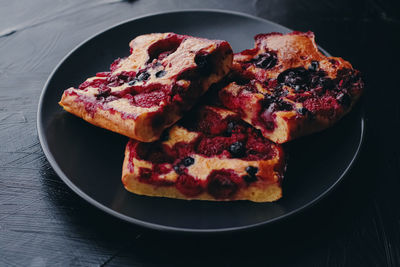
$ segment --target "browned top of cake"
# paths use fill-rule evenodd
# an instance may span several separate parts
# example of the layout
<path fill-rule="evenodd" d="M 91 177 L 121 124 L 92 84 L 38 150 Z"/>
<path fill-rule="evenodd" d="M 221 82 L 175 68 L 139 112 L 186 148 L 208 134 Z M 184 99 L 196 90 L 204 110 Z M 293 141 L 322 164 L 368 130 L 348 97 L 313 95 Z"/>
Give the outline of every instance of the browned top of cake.
<path fill-rule="evenodd" d="M 225 41 L 217 41 L 169 33 L 157 33 L 139 36 L 130 42 L 131 55 L 126 58 L 117 60 L 110 66 L 110 72 L 99 73 L 94 77 L 90 78 L 79 86 L 79 94 L 90 97 L 94 96 L 109 107 L 134 117 L 146 111 L 151 112 L 171 102 L 182 102 L 186 95 L 191 93 L 189 89 L 192 83 L 197 83 L 202 77 L 210 74 L 214 71 L 212 62 L 208 62 L 208 56 L 219 47 L 223 46 L 227 54 L 232 53 L 229 44 Z"/>
<path fill-rule="evenodd" d="M 288 34 L 275 33 L 259 34 L 255 36 L 255 47 L 235 54 L 234 59 L 234 68 L 238 71 L 243 72 L 243 71 L 251 73 L 255 79 L 263 82 L 269 79 L 276 79 L 283 71 L 296 68 L 315 69 L 316 67 L 320 70 L 325 72 L 326 76 L 333 79 L 337 77 L 338 70 L 343 69 L 352 69 L 352 65 L 348 62 L 339 57 L 328 57 L 320 52 L 316 44 L 314 35 L 311 31 L 305 33 L 296 31 Z"/>
<path fill-rule="evenodd" d="M 220 91 L 219 97 L 222 103 L 228 108 L 240 114 L 243 119 L 262 131 L 264 136 L 276 142 L 282 143 L 299 136 L 323 129 L 331 125 L 349 111 L 362 92 L 363 86 L 359 71 L 353 69 L 350 63 L 340 58 L 334 57 L 327 57 L 320 52 L 315 42 L 313 33 L 292 32 L 288 34 L 274 33 L 255 35 L 255 48 L 242 51 L 234 56 L 233 71 L 230 76 L 231 83 Z"/>
<path fill-rule="evenodd" d="M 123 119 L 131 119 L 130 124 L 140 125 L 141 129 L 132 129 L 128 131 L 118 131 L 118 125 L 113 126 L 114 130 L 133 138 L 144 141 L 152 141 L 157 139 L 162 130 L 176 122 L 198 99 L 209 87 L 213 83 L 217 82 L 230 71 L 233 54 L 230 45 L 225 41 L 211 40 L 172 33 L 154 33 L 136 37 L 130 43 L 131 55 L 125 58 L 116 60 L 110 67 L 110 71 L 97 73 L 95 77 L 89 78 L 77 88 L 70 88 L 66 90 L 60 103 L 64 107 L 73 101 L 82 101 L 87 112 L 92 118 L 98 109 L 104 110 L 112 114 L 118 112 Z M 107 128 L 108 123 L 99 120 L 91 122 L 102 127 Z M 69 110 L 79 116 L 84 117 L 69 105 Z M 109 115 L 104 115 L 107 120 L 111 120 Z M 87 121 L 92 120 L 86 116 Z M 112 123 L 117 123 L 112 118 Z"/>

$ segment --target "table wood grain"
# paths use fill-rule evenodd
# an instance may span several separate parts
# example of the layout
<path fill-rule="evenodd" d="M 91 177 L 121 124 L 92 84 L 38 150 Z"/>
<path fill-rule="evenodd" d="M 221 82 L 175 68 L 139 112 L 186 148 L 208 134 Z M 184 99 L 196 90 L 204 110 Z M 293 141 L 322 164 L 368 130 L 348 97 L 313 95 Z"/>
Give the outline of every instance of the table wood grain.
<path fill-rule="evenodd" d="M 399 150 L 400 122 L 399 87 L 400 7 L 397 2 L 384 0 L 352 1 L 285 0 L 277 1 L 225 1 L 221 0 L 187 1 L 167 1 L 71 0 L 65 1 L 43 0 L 31 1 L 27 0 L 13 1 L 2 0 L 0 4 L 0 247 L 0 266 L 277 266 L 400 266 L 400 155 Z M 70 190 L 54 172 L 44 156 L 37 136 L 36 115 L 39 97 L 46 80 L 59 61 L 79 43 L 108 27 L 128 19 L 155 12 L 190 8 L 209 8 L 240 11 L 265 18 L 300 31 L 314 30 L 319 44 L 331 53 L 345 58 L 362 71 L 367 85 L 366 92 L 360 104 L 366 112 L 366 139 L 360 156 L 347 178 L 330 196 L 300 215 L 253 232 L 224 235 L 176 235 L 150 231 L 118 220 L 92 207 Z"/>

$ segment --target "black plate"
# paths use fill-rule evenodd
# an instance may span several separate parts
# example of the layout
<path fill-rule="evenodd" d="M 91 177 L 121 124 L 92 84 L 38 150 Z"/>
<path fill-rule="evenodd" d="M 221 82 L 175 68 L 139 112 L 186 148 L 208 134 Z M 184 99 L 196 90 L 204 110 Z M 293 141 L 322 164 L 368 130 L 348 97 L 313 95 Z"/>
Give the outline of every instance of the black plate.
<path fill-rule="evenodd" d="M 107 70 L 111 62 L 116 58 L 129 55 L 128 41 L 139 35 L 156 32 L 172 32 L 229 41 L 236 52 L 253 46 L 253 36 L 258 33 L 275 32 L 289 32 L 287 28 L 262 19 L 239 13 L 208 10 L 163 13 L 142 17 L 122 23 L 91 38 L 80 45 L 65 57 L 50 76 L 41 95 L 38 112 L 38 131 L 41 144 L 45 154 L 55 171 L 66 184 L 80 196 L 95 206 L 123 220 L 154 229 L 174 231 L 199 232 L 218 232 L 248 229 L 267 224 L 298 212 L 318 201 L 335 187 L 348 171 L 357 155 L 362 142 L 365 121 L 358 111 L 352 113 L 332 128 L 321 133 L 297 140 L 286 146 L 290 153 L 290 160 L 283 186 L 285 196 L 275 203 L 225 202 L 189 201 L 139 196 L 127 192 L 123 187 L 120 179 L 124 148 L 127 141 L 126 137 L 95 127 L 64 111 L 57 103 L 60 99 L 63 90 L 71 86 L 76 86 L 97 72 Z"/>

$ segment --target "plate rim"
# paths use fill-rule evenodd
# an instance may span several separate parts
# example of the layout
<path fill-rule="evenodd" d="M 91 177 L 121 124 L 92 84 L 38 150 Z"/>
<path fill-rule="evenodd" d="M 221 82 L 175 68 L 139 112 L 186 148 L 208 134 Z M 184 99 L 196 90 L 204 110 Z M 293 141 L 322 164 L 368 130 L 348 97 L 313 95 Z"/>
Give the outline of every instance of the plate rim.
<path fill-rule="evenodd" d="M 45 137 L 44 128 L 42 117 L 43 102 L 50 83 L 55 75 L 68 58 L 82 46 L 93 39 L 120 26 L 140 19 L 162 15 L 178 13 L 188 13 L 192 12 L 203 13 L 220 13 L 239 16 L 270 24 L 291 31 L 292 30 L 275 22 L 242 12 L 218 9 L 203 9 L 193 9 L 167 10 L 159 12 L 154 12 L 128 19 L 113 25 L 92 35 L 81 42 L 77 45 L 60 60 L 48 77 L 41 92 L 38 104 L 36 125 L 40 145 L 48 161 L 55 172 L 66 185 L 75 193 L 80 197 L 98 209 L 123 221 L 142 227 L 165 232 L 186 233 L 225 233 L 251 230 L 275 223 L 280 220 L 286 219 L 310 208 L 332 193 L 348 174 L 358 157 L 365 138 L 365 116 L 363 111 L 360 112 L 361 128 L 360 139 L 356 150 L 346 168 L 335 182 L 311 201 L 287 213 L 265 221 L 242 226 L 219 228 L 201 229 L 170 226 L 143 221 L 118 212 L 104 205 L 91 197 L 74 184 L 60 168 L 50 150 L 49 145 Z M 325 50 L 319 47 L 325 54 L 330 55 Z"/>

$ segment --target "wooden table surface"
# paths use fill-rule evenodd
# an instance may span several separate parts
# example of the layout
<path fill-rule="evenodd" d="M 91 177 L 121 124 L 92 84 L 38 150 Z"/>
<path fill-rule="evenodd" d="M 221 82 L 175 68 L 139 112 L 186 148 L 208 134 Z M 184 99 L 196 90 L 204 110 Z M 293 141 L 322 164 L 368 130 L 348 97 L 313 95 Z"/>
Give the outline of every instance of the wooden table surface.
<path fill-rule="evenodd" d="M 399 105 L 400 79 L 399 63 L 400 8 L 399 3 L 381 0 L 355 1 L 284 0 L 276 1 L 232 1 L 214 0 L 192 1 L 153 1 L 149 0 L 127 1 L 112 0 L 84 1 L 25 0 L 15 1 L 2 0 L 0 4 L 0 247 L 0 266 L 233 266 L 400 266 L 400 172 L 399 133 L 400 111 Z M 227 235 L 172 235 L 148 230 L 122 222 L 91 206 L 69 189 L 54 172 L 44 156 L 37 136 L 36 115 L 39 97 L 46 79 L 60 60 L 77 45 L 92 35 L 121 21 L 154 12 L 190 8 L 210 8 L 239 11 L 262 17 L 300 31 L 314 30 L 319 44 L 332 54 L 344 57 L 363 73 L 367 87 L 362 102 L 366 112 L 367 124 L 366 140 L 360 156 L 350 174 L 333 194 L 302 214 L 253 232 Z"/>

